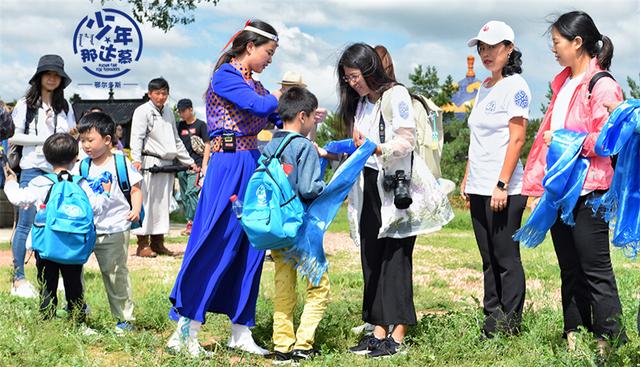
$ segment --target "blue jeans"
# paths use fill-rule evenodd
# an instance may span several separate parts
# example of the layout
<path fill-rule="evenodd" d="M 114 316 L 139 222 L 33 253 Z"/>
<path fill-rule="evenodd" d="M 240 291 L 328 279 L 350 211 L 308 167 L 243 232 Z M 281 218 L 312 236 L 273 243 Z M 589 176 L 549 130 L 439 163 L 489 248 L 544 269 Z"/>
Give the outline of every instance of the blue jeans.
<path fill-rule="evenodd" d="M 35 206 L 30 206 L 27 210 L 19 208 L 19 214 L 15 232 L 12 244 L 12 250 L 14 266 L 14 280 L 20 280 L 25 278 L 24 269 L 26 250 L 26 240 L 33 223 L 36 211 Z M 45 174 L 43 170 L 35 168 L 21 170 L 19 186 L 22 188 L 26 187 L 31 180 L 36 177 Z"/>

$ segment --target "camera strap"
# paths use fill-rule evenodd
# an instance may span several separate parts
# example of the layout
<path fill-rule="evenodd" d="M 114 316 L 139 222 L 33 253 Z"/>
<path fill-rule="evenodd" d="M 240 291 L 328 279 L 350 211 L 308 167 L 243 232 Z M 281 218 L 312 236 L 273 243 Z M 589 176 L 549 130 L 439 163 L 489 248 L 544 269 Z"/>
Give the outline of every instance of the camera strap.
<path fill-rule="evenodd" d="M 379 139 L 381 144 L 385 143 L 386 132 L 385 129 L 385 121 L 384 123 L 382 108 L 380 108 L 380 112 L 379 129 L 378 127 L 379 135 Z M 414 153 L 412 150 L 411 157 L 411 164 L 409 170 L 409 178 L 413 177 L 412 176 L 414 159 Z M 383 171 L 384 173 L 384 168 Z"/>
<path fill-rule="evenodd" d="M 382 111 L 380 111 L 379 130 L 379 139 L 381 144 L 385 143 L 385 138 L 386 134 L 385 129 L 385 124 Z"/>

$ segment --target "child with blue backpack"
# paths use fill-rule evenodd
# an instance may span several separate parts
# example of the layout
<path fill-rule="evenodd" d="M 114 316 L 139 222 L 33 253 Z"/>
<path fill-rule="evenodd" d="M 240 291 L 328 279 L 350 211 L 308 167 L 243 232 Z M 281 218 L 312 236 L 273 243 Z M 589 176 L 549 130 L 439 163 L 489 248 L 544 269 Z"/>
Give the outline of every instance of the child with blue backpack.
<path fill-rule="evenodd" d="M 56 133 L 47 138 L 43 147 L 43 152 L 47 161 L 53 168 L 53 172 L 39 176 L 30 181 L 27 187 L 20 188 L 14 172 L 5 164 L 3 168 L 6 176 L 5 192 L 9 201 L 14 205 L 25 209 L 35 204 L 37 210 L 35 220 L 31 232 L 33 249 L 35 254 L 38 279 L 41 286 L 41 301 L 40 310 L 46 320 L 55 316 L 57 304 L 57 291 L 59 275 L 62 275 L 69 314 L 78 322 L 84 322 L 86 315 L 83 293 L 82 270 L 95 245 L 95 235 L 94 214 L 99 215 L 104 209 L 109 201 L 110 182 L 102 183 L 105 194 L 94 194 L 87 181 L 78 176 L 74 176 L 69 172 L 74 164 L 78 153 L 78 143 L 69 133 Z"/>
<path fill-rule="evenodd" d="M 108 206 L 101 214 L 96 216 L 96 225 L 97 237 L 94 253 L 98 262 L 112 315 L 116 321 L 115 332 L 119 334 L 132 328 L 134 305 L 132 299 L 131 283 L 127 265 L 130 228 L 136 228 L 141 225 L 142 197 L 141 187 L 142 175 L 133 167 L 131 162 L 120 152 L 112 153 L 112 146 L 116 139 L 116 124 L 108 114 L 101 112 L 92 112 L 82 117 L 78 125 L 81 147 L 88 156 L 78 163 L 74 171 L 89 181 L 95 189 L 97 183 L 112 178 L 114 183 L 109 192 L 111 199 Z"/>
<path fill-rule="evenodd" d="M 283 94 L 279 101 L 278 112 L 284 123 L 284 129 L 275 132 L 273 138 L 264 148 L 263 157 L 274 157 L 279 159 L 291 187 L 303 204 L 308 205 L 326 188 L 321 173 L 318 151 L 312 142 L 305 138 L 315 125 L 315 112 L 318 106 L 317 98 L 305 88 L 292 87 Z M 297 274 L 293 265 L 285 260 L 284 249 L 275 249 L 271 251 L 275 266 L 275 289 L 273 331 L 274 353 L 274 364 L 290 363 L 308 359 L 319 353 L 313 346 L 316 329 L 322 318 L 328 301 L 329 288 L 329 279 L 326 271 L 321 277 L 319 284 L 315 286 L 309 281 L 307 287 L 307 297 L 297 332 L 294 334 L 293 316 L 297 298 L 296 291 Z"/>

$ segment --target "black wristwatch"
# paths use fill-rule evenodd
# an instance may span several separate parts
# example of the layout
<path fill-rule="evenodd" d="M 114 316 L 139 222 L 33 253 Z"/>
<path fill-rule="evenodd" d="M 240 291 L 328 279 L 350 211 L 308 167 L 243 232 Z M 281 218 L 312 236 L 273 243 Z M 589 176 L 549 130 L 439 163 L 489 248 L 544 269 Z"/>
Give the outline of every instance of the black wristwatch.
<path fill-rule="evenodd" d="M 507 183 L 503 182 L 505 181 L 499 180 L 498 179 L 497 185 L 496 185 L 498 189 L 502 190 L 506 190 L 507 188 Z"/>

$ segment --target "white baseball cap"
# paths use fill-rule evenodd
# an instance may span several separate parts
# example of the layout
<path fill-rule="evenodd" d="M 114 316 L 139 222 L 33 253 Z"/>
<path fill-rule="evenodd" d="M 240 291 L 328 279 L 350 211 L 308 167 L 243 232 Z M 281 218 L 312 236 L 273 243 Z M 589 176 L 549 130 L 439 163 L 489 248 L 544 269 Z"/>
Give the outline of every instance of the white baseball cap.
<path fill-rule="evenodd" d="M 492 20 L 483 25 L 476 37 L 469 40 L 466 44 L 470 47 L 475 47 L 479 41 L 483 42 L 489 45 L 495 45 L 505 40 L 514 43 L 515 36 L 512 28 L 504 22 Z"/>

